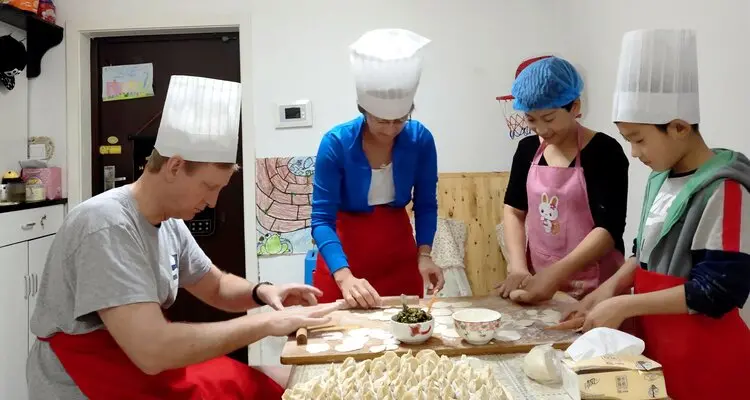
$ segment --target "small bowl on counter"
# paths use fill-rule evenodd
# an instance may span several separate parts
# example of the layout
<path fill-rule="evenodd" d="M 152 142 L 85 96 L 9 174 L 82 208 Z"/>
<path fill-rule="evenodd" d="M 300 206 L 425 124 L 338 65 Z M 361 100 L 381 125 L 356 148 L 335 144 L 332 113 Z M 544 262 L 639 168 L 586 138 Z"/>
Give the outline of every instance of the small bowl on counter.
<path fill-rule="evenodd" d="M 391 317 L 390 324 L 391 332 L 396 339 L 405 344 L 420 344 L 425 342 L 433 335 L 434 329 L 434 318 L 429 314 L 429 320 L 422 322 L 406 323 L 397 321 L 398 314 Z"/>
<path fill-rule="evenodd" d="M 460 336 L 468 343 L 474 345 L 483 345 L 489 343 L 494 337 L 495 332 L 499 328 L 501 319 L 501 314 L 494 310 L 483 308 L 469 308 L 457 311 L 453 315 L 455 329 Z"/>

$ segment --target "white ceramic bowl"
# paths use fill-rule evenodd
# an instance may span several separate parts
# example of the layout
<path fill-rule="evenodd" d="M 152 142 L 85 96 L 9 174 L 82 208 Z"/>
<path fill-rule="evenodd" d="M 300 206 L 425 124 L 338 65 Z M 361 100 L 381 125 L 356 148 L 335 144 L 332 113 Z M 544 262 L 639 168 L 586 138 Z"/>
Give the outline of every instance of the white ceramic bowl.
<path fill-rule="evenodd" d="M 434 327 L 434 317 L 425 322 L 417 323 L 403 323 L 395 321 L 396 316 L 394 315 L 390 321 L 391 332 L 396 339 L 403 343 L 412 344 L 420 344 L 428 340 L 433 335 Z"/>
<path fill-rule="evenodd" d="M 469 343 L 473 345 L 483 345 L 488 343 L 493 339 L 495 332 L 499 327 L 501 318 L 501 314 L 493 310 L 482 308 L 468 308 L 455 312 L 453 315 L 455 329 L 460 336 Z"/>

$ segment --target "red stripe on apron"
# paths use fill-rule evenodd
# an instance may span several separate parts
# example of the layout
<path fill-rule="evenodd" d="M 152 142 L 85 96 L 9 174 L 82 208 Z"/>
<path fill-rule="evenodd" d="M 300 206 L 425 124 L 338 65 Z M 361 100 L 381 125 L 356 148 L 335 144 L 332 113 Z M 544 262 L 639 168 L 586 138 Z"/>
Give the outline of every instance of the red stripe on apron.
<path fill-rule="evenodd" d="M 724 184 L 724 191 L 722 242 L 723 250 L 727 251 L 740 252 L 742 211 L 742 191 L 738 182 L 727 180 Z"/>
<path fill-rule="evenodd" d="M 84 395 L 93 400 L 160 400 L 245 399 L 280 399 L 285 390 L 269 377 L 257 370 L 227 357 L 219 357 L 196 365 L 165 371 L 156 375 L 146 375 L 125 354 L 108 331 L 101 329 L 86 334 L 74 335 L 58 333 L 49 338 L 38 338 L 49 343 L 52 349 L 69 375 Z"/>
<path fill-rule="evenodd" d="M 418 254 L 411 223 L 405 208 L 396 208 L 388 206 L 375 206 L 372 213 L 355 213 L 339 212 L 337 216 L 337 234 L 347 257 L 352 274 L 356 277 L 366 279 L 381 296 L 416 295 L 423 296 L 423 282 L 418 269 Z M 316 269 L 313 275 L 313 285 L 323 291 L 323 296 L 318 300 L 322 303 L 330 302 L 343 298 L 340 290 L 320 253 L 317 258 Z"/>

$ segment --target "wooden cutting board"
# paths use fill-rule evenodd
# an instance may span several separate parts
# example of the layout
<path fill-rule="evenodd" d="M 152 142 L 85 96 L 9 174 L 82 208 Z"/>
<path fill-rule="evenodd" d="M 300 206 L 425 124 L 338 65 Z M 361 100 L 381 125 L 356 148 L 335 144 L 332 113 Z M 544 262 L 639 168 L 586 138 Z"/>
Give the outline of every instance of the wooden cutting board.
<path fill-rule="evenodd" d="M 492 341 L 486 345 L 476 346 L 467 343 L 460 338 L 444 338 L 436 334 L 423 344 L 417 345 L 401 344 L 396 353 L 400 355 L 410 350 L 415 353 L 424 349 L 432 349 L 440 355 L 455 356 L 464 354 L 469 355 L 524 353 L 537 345 L 551 343 L 557 348 L 565 350 L 580 334 L 570 331 L 546 331 L 542 329 L 547 326 L 526 311 L 537 310 L 540 314 L 544 310 L 551 309 L 562 312 L 566 303 L 575 301 L 565 294 L 559 293 L 551 300 L 543 304 L 532 306 L 523 306 L 495 296 L 481 297 L 443 298 L 438 301 L 449 303 L 472 302 L 471 307 L 488 308 L 500 312 L 503 318 L 517 320 L 527 319 L 535 321 L 533 325 L 527 328 L 508 328 L 517 331 L 523 336 L 518 341 L 508 342 Z M 287 365 L 301 365 L 340 362 L 349 357 L 359 360 L 371 359 L 382 355 L 382 353 L 371 353 L 368 348 L 382 344 L 381 340 L 371 338 L 362 349 L 346 353 L 336 352 L 333 348 L 342 341 L 324 341 L 321 335 L 332 332 L 328 328 L 325 332 L 317 333 L 311 330 L 308 340 L 308 344 L 325 343 L 330 345 L 330 350 L 319 353 L 308 353 L 303 345 L 297 345 L 294 335 L 289 338 L 282 351 L 281 363 Z M 333 321 L 343 328 L 339 330 L 346 335 L 348 331 L 358 328 L 383 329 L 390 332 L 389 321 L 368 320 L 368 315 L 379 310 L 341 310 L 333 313 Z M 419 302 L 425 306 L 429 300 L 424 299 Z"/>

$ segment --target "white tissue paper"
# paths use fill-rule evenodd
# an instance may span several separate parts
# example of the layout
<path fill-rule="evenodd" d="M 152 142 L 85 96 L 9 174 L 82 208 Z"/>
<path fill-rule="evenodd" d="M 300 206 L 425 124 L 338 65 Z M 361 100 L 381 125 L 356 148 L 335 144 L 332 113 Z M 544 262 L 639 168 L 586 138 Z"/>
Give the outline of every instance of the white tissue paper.
<path fill-rule="evenodd" d="M 602 328 L 595 328 L 585 333 L 570 345 L 566 352 L 567 356 L 576 362 L 583 360 L 609 355 L 641 355 L 645 349 L 645 345 L 644 341 L 636 337 L 621 331 L 609 328 L 600 327 Z"/>
<path fill-rule="evenodd" d="M 561 371 L 562 365 L 561 361 L 564 356 L 563 352 L 553 348 L 551 344 L 546 344 L 533 347 L 530 351 L 524 358 L 523 369 L 525 374 L 531 379 L 543 385 L 552 385 L 562 383 L 562 378 Z"/>

